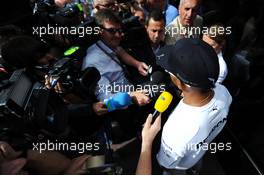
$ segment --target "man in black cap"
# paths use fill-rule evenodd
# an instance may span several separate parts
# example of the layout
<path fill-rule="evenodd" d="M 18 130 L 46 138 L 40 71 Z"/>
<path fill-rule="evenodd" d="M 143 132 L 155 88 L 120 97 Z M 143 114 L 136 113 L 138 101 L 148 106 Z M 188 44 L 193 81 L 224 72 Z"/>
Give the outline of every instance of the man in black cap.
<path fill-rule="evenodd" d="M 215 83 L 218 77 L 219 69 L 218 59 L 214 50 L 206 43 L 198 39 L 182 39 L 177 42 L 176 45 L 163 48 L 164 59 L 164 63 L 162 66 L 170 73 L 173 84 L 179 88 L 182 92 L 181 94 L 182 98 L 169 117 L 163 128 L 160 151 L 157 155 L 157 159 L 160 165 L 165 169 L 163 174 L 198 174 L 197 170 L 200 168 L 200 160 L 210 146 L 210 144 L 214 138 L 218 135 L 225 125 L 232 98 L 227 89 L 222 85 Z M 226 149 L 230 149 L 230 145 L 226 145 Z"/>

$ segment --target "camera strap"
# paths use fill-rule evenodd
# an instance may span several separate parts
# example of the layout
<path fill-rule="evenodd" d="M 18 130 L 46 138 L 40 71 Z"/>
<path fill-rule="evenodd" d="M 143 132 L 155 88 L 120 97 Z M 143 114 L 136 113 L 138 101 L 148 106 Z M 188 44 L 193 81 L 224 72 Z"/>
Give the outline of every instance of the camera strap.
<path fill-rule="evenodd" d="M 97 41 L 96 46 L 99 48 L 108 56 L 120 66 L 125 74 L 126 78 L 130 81 L 131 81 L 131 76 L 127 69 L 125 65 L 121 63 L 121 62 L 118 58 L 117 60 L 118 56 L 115 54 L 115 55 L 108 53 Z M 114 51 L 112 52 L 115 53 Z"/>

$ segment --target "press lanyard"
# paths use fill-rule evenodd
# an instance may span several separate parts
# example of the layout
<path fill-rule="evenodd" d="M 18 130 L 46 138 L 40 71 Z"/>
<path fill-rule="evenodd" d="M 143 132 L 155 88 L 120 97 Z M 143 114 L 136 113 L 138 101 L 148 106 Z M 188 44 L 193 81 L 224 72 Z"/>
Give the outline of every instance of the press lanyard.
<path fill-rule="evenodd" d="M 99 48 L 108 56 L 114 61 L 122 68 L 124 72 L 127 76 L 128 79 L 130 79 L 129 75 L 130 77 L 130 75 L 126 68 L 126 66 L 120 62 L 120 61 L 116 59 L 117 57 L 116 58 L 114 57 L 104 49 L 99 45 L 101 44 L 97 43 L 96 44 L 98 47 Z M 113 52 L 115 53 L 114 50 Z"/>

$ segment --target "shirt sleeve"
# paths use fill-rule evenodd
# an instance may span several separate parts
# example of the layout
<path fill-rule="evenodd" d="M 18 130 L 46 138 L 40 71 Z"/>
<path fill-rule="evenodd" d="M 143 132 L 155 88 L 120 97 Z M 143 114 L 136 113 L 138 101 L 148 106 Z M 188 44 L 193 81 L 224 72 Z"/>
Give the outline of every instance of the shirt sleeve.
<path fill-rule="evenodd" d="M 104 101 L 104 99 L 106 99 L 114 95 L 112 92 L 112 88 L 110 82 L 105 76 L 101 76 L 101 78 L 98 82 L 95 92 L 95 94 L 98 100 L 100 101 Z"/>
<path fill-rule="evenodd" d="M 160 165 L 166 168 L 171 169 L 176 167 L 182 158 L 182 156 L 181 156 L 170 148 L 164 143 L 162 141 L 160 149 L 157 155 L 157 159 Z M 182 150 L 182 152 L 185 152 L 185 150 Z"/>

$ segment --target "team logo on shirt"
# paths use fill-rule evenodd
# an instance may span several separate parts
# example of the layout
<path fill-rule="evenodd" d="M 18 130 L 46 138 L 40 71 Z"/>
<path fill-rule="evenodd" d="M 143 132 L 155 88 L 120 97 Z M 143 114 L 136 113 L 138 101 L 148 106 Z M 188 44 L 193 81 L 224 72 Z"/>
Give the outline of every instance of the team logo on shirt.
<path fill-rule="evenodd" d="M 219 110 L 218 109 L 215 105 L 212 110 L 213 111 Z"/>
<path fill-rule="evenodd" d="M 225 118 L 224 118 L 217 123 L 212 129 L 206 138 L 201 142 L 197 144 L 197 149 L 203 145 L 205 142 L 206 144 L 206 141 L 210 136 L 220 125 L 224 124 L 227 120 L 226 116 Z"/>

